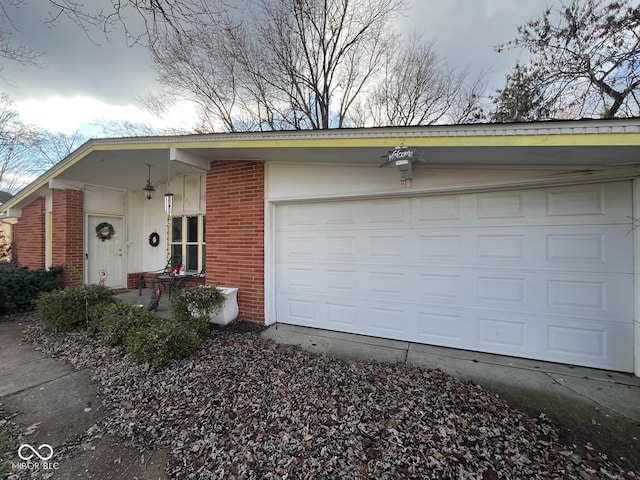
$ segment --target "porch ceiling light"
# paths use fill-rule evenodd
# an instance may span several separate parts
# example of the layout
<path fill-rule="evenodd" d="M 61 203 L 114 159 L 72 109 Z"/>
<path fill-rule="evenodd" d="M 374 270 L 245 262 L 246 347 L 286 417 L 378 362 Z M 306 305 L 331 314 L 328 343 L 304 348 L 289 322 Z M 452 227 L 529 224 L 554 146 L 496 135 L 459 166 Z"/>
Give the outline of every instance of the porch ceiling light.
<path fill-rule="evenodd" d="M 147 163 L 148 169 L 148 177 L 147 182 L 143 189 L 145 192 L 146 199 L 149 200 L 152 198 L 152 193 L 156 190 L 154 186 L 151 181 L 150 174 L 151 176 L 151 165 Z"/>

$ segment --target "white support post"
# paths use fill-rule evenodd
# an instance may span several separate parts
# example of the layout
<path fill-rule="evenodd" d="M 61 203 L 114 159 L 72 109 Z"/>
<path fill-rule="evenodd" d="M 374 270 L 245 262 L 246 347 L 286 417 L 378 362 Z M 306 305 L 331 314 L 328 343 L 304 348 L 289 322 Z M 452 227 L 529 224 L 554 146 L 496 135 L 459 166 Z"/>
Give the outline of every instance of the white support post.
<path fill-rule="evenodd" d="M 634 280 L 634 375 L 640 377 L 640 228 L 635 219 L 640 219 L 640 178 L 634 178 L 633 183 L 632 196 L 633 200 L 632 213 L 632 218 L 633 226 L 639 228 L 633 228 L 633 244 L 634 260 L 633 264 Z"/>

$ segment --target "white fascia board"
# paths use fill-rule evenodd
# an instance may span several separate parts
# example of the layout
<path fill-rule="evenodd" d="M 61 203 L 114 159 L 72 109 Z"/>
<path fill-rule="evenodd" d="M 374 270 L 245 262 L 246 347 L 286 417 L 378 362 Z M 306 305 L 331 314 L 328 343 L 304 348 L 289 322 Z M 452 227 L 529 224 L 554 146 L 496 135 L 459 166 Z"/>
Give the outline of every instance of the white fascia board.
<path fill-rule="evenodd" d="M 4 212 L 3 217 L 6 218 L 20 218 L 22 215 L 22 208 L 10 208 Z"/>
<path fill-rule="evenodd" d="M 69 190 L 82 190 L 83 187 L 74 182 L 67 182 L 56 179 L 50 179 L 48 185 L 50 190 L 54 189 Z"/>
<path fill-rule="evenodd" d="M 208 170 L 209 166 L 209 161 L 206 159 L 201 157 L 177 148 L 171 146 L 170 151 L 170 158 L 169 156 L 171 162 L 177 162 L 198 168 L 202 170 Z"/>

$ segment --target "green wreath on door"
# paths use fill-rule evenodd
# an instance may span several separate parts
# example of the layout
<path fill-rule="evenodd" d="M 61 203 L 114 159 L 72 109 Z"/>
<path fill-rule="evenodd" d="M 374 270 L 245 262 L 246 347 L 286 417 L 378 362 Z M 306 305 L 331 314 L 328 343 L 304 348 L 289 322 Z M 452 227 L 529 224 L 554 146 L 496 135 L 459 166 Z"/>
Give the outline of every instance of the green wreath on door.
<path fill-rule="evenodd" d="M 98 237 L 102 241 L 109 240 L 115 232 L 113 227 L 110 223 L 106 222 L 101 222 L 103 223 L 98 224 L 95 229 L 96 233 L 96 237 Z"/>

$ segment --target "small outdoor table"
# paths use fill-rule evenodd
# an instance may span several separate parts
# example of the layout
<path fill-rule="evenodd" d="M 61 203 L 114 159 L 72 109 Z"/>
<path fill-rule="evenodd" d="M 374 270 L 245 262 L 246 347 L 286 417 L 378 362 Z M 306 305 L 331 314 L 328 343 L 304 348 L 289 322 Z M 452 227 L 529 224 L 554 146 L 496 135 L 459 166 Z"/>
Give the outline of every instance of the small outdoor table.
<path fill-rule="evenodd" d="M 168 290 L 169 298 L 171 297 L 172 292 L 176 290 L 180 282 L 191 275 L 182 275 L 178 274 L 174 275 L 166 274 L 160 274 L 156 277 L 160 282 L 164 291 Z"/>

